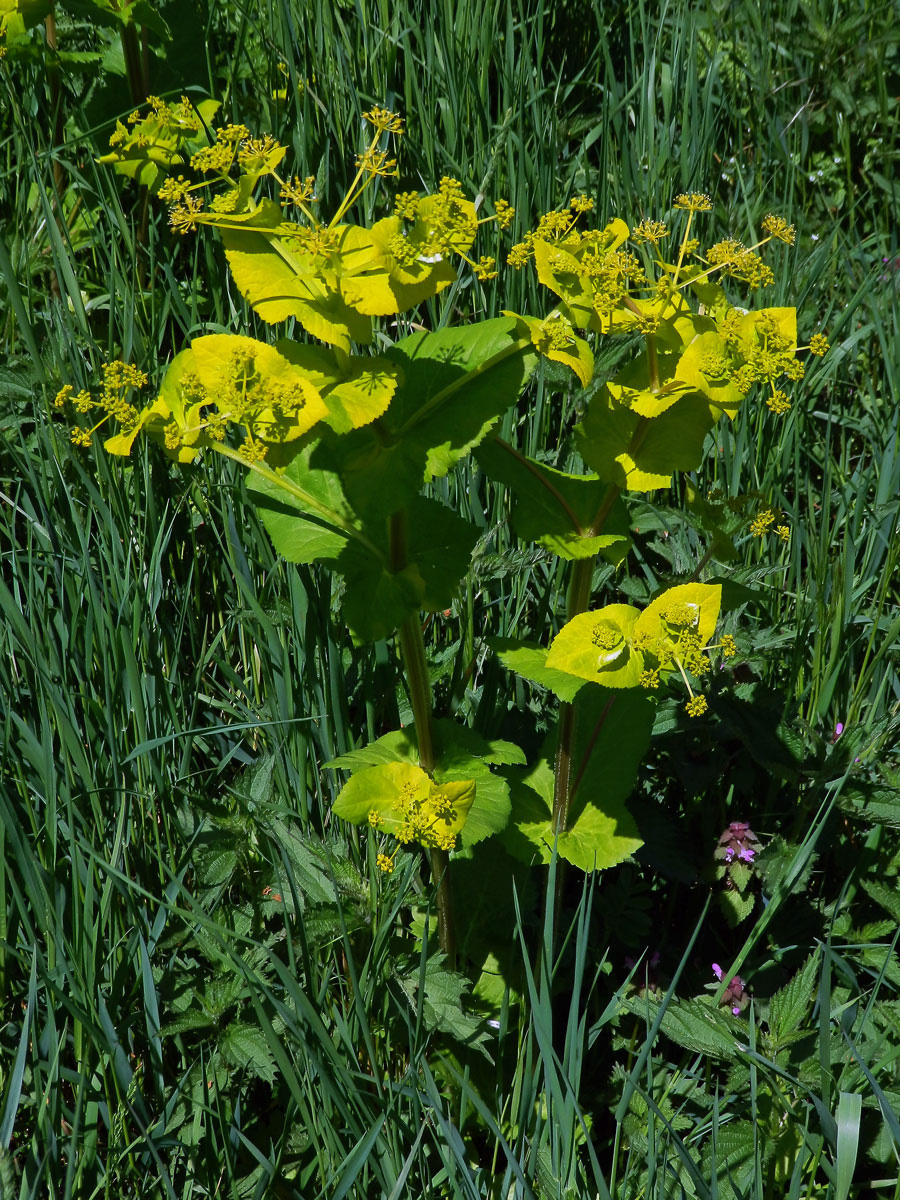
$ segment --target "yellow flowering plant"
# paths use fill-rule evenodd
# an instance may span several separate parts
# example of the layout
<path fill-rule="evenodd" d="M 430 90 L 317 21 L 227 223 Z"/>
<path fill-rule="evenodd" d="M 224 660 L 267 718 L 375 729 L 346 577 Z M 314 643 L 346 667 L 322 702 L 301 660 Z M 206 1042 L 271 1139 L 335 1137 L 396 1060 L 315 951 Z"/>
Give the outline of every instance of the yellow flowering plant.
<path fill-rule="evenodd" d="M 785 387 L 801 376 L 794 308 L 736 306 L 722 284 L 728 278 L 752 295 L 773 281 L 759 251 L 769 240 L 792 242 L 794 230 L 778 217 L 765 218 L 762 240 L 750 247 L 729 237 L 702 250 L 695 227 L 712 202 L 699 192 L 677 197 L 672 208 L 681 236 L 669 253 L 674 226 L 659 220 L 591 224 L 592 200 L 577 195 L 564 210 L 546 214 L 508 253 L 514 270 L 532 266 L 551 297 L 545 314 L 517 314 L 394 337 L 395 319 L 443 291 L 463 272 L 491 279 L 498 264 L 473 249 L 481 224 L 510 225 L 516 214 L 502 199 L 486 217 L 450 177 L 431 194 L 398 193 L 391 213 L 365 227 L 351 216 L 365 190 L 397 173 L 392 141 L 404 132 L 400 117 L 377 106 L 364 115 L 371 129 L 347 193 L 329 219 L 319 213 L 314 180 L 285 172 L 286 148 L 239 125 L 210 130 L 211 109 L 193 120 L 186 108 L 151 100 L 149 113 L 116 130 L 108 162 L 148 183 L 150 171 L 179 234 L 210 225 L 221 239 L 236 288 L 275 336 L 265 342 L 238 332 L 198 336 L 175 357 L 143 407 L 134 398 L 147 380 L 132 368 L 110 363 L 97 395 L 63 388 L 57 404 L 100 417 L 71 435 L 83 445 L 111 417 L 119 426 L 103 442 L 108 453 L 128 456 L 139 436 L 149 436 L 179 463 L 218 453 L 248 470 L 250 494 L 278 552 L 293 563 L 323 563 L 345 579 L 343 615 L 357 644 L 397 635 L 415 724 L 333 761 L 351 775 L 334 804 L 335 815 L 372 829 L 378 868 L 391 874 L 400 849 L 417 843 L 431 858 L 442 947 L 452 959 L 449 856 L 495 834 L 519 857 L 548 861 L 554 852 L 585 871 L 616 865 L 641 844 L 625 805 L 649 742 L 654 700 L 673 685 L 684 689 L 686 714 L 699 718 L 707 707 L 702 684 L 711 663 L 738 651 L 732 635 L 716 636 L 722 588 L 693 579 L 665 590 L 643 609 L 617 602 L 594 607 L 592 584 L 597 555 L 619 566 L 631 548 L 627 495 L 652 493 L 700 465 L 707 435 L 719 420 L 734 421 L 757 394 L 776 417 L 790 408 Z M 509 641 L 493 644 L 505 666 L 555 693 L 561 705 L 554 754 L 529 765 L 519 748 L 434 717 L 421 614 L 446 610 L 469 569 L 477 532 L 465 516 L 424 492 L 470 453 L 508 495 L 513 529 L 571 564 L 566 621 L 546 645 Z M 566 474 L 497 437 L 499 419 L 520 397 L 540 357 L 569 368 L 589 399 L 574 435 L 586 472 Z M 641 348 L 613 379 L 596 380 L 592 340 L 637 334 Z M 722 559 L 732 545 L 721 506 L 688 487 L 687 501 Z M 766 509 L 753 532 L 781 531 L 776 512 Z M 828 347 L 820 335 L 807 349 L 821 354 Z"/>

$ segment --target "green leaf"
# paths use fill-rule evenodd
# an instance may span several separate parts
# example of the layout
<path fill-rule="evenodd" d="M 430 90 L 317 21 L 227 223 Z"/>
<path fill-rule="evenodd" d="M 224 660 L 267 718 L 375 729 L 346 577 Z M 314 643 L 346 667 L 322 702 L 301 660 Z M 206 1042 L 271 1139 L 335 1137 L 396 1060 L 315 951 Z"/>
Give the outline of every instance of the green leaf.
<path fill-rule="evenodd" d="M 769 1008 L 770 1037 L 776 1049 L 783 1044 L 783 1039 L 793 1034 L 803 1026 L 810 1013 L 816 992 L 819 972 L 819 952 L 817 948 L 787 984 L 772 996 Z"/>
<path fill-rule="evenodd" d="M 477 535 L 475 529 L 439 502 L 416 496 L 408 507 L 407 564 L 402 570 L 392 571 L 389 565 L 389 533 L 383 521 L 371 530 L 363 527 L 345 499 L 339 478 L 328 466 L 329 458 L 320 443 L 308 443 L 295 455 L 282 473 L 256 471 L 248 486 L 277 551 L 290 562 L 328 561 L 333 569 L 347 578 L 344 606 L 345 619 L 358 640 L 378 640 L 389 635 L 418 610 L 439 611 L 451 605 L 459 579 L 466 573 Z"/>
<path fill-rule="evenodd" d="M 613 604 L 591 612 L 579 614 L 566 624 L 554 638 L 547 657 L 547 667 L 608 687 L 631 688 L 637 685 L 644 667 L 643 655 L 631 643 L 640 612 L 631 605 Z"/>
<path fill-rule="evenodd" d="M 218 1047 L 226 1061 L 236 1068 L 248 1070 L 251 1074 L 267 1083 L 273 1083 L 275 1078 L 274 1060 L 264 1033 L 259 1027 L 235 1020 L 228 1025 L 218 1042 Z"/>
<path fill-rule="evenodd" d="M 214 1022 L 212 1017 L 200 1011 L 192 1010 L 161 1026 L 159 1030 L 159 1038 L 173 1037 L 185 1033 L 208 1029 L 213 1026 Z"/>
<path fill-rule="evenodd" d="M 535 683 L 552 691 L 561 700 L 570 703 L 584 686 L 584 681 L 563 671 L 547 668 L 546 663 L 549 650 L 535 642 L 514 639 L 490 638 L 487 643 L 508 669 Z"/>
<path fill-rule="evenodd" d="M 694 470 L 701 463 L 705 438 L 715 422 L 705 397 L 692 393 L 686 394 L 657 418 L 649 420 L 615 402 L 605 386 L 591 401 L 585 417 L 575 430 L 577 446 L 585 462 L 596 471 L 602 480 L 615 484 L 624 490 L 643 492 L 669 486 L 673 472 Z"/>
<path fill-rule="evenodd" d="M 281 819 L 274 819 L 269 824 L 269 832 L 275 844 L 284 854 L 288 861 L 293 881 L 304 898 L 314 904 L 324 904 L 334 900 L 334 886 L 325 871 L 321 860 L 308 845 L 301 832 Z"/>
<path fill-rule="evenodd" d="M 573 758 L 575 786 L 567 830 L 558 836 L 558 856 L 585 871 L 610 868 L 631 856 L 642 844 L 636 825 L 625 804 L 635 785 L 638 767 L 649 745 L 653 704 L 643 692 L 614 692 L 597 688 L 583 694 L 575 710 L 576 725 Z M 552 813 L 554 776 L 549 762 L 542 758 L 525 778 L 513 781 L 511 819 L 502 840 L 509 852 L 524 860 L 551 861 L 554 840 Z"/>
<path fill-rule="evenodd" d="M 424 1000 L 422 1014 L 426 1028 L 448 1034 L 463 1044 L 476 1048 L 493 1062 L 484 1046 L 488 1036 L 484 1021 L 479 1016 L 465 1012 L 464 1000 L 471 986 L 468 978 L 447 969 L 443 954 L 435 954 L 426 961 L 424 976 Z M 417 994 L 422 984 L 422 973 L 417 964 L 415 969 L 397 976 L 397 980 L 414 1010 L 418 1007 Z"/>
<path fill-rule="evenodd" d="M 514 404 L 536 360 L 528 339 L 516 336 L 516 322 L 505 317 L 464 327 L 411 335 L 392 346 L 386 355 L 399 367 L 403 379 L 388 409 L 377 425 L 348 434 L 333 447 L 346 493 L 355 509 L 367 519 L 380 519 L 404 507 L 426 479 L 442 476 L 486 437 L 504 411 Z"/>
<path fill-rule="evenodd" d="M 345 753 L 323 764 L 324 768 L 343 769 L 352 773 L 364 767 L 379 765 L 390 762 L 405 762 L 418 764 L 418 749 L 414 728 L 393 731 L 364 746 Z"/>
<path fill-rule="evenodd" d="M 728 891 L 720 892 L 717 898 L 719 906 L 730 928 L 734 928 L 749 916 L 753 910 L 756 898 L 751 894 L 743 894 L 739 891 Z"/>
<path fill-rule="evenodd" d="M 491 439 L 477 449 L 476 458 L 486 473 L 511 488 L 513 495 L 512 524 L 519 538 L 537 542 L 565 559 L 592 557 L 598 553 L 616 566 L 624 557 L 631 545 L 627 510 L 619 497 L 606 520 L 601 534 L 591 534 L 591 528 L 609 489 L 596 475 L 580 476 L 560 472 L 522 454 L 501 439 Z"/>

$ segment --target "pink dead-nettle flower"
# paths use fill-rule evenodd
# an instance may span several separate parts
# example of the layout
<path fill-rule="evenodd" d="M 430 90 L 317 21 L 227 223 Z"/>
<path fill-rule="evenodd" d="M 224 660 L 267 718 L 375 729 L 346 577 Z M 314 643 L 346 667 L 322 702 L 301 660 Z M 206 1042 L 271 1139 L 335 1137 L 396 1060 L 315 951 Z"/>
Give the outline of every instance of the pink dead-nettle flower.
<path fill-rule="evenodd" d="M 750 997 L 745 984 L 740 976 L 735 976 L 731 980 L 722 997 L 721 1004 L 731 1007 L 732 1015 L 738 1016 L 748 1006 Z M 725 975 L 719 963 L 712 963 L 712 970 L 717 980 L 721 981 Z"/>
<path fill-rule="evenodd" d="M 755 833 L 747 822 L 733 821 L 719 837 L 717 846 L 714 852 L 714 859 L 725 866 L 725 887 L 737 886 L 731 877 L 731 867 L 737 862 L 753 864 L 760 844 Z"/>

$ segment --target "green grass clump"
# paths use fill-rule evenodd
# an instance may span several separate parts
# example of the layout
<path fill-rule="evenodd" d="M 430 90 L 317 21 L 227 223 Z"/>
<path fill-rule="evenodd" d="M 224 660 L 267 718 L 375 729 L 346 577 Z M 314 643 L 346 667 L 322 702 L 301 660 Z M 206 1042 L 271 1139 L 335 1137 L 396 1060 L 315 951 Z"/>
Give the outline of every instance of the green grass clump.
<path fill-rule="evenodd" d="M 631 3 L 299 3 L 174 4 L 135 60 L 119 28 L 65 9 L 9 49 L 0 70 L 0 346 L 0 1197 L 371 1197 L 898 1196 L 900 850 L 898 511 L 900 504 L 897 119 L 900 37 L 889 3 Z M 88 387 L 106 358 L 122 357 L 157 379 L 193 335 L 231 329 L 267 336 L 231 285 L 213 236 L 174 237 L 160 205 L 98 163 L 115 123 L 149 94 L 219 98 L 224 118 L 279 137 L 328 207 L 343 192 L 365 109 L 384 103 L 406 118 L 398 187 L 429 189 L 450 173 L 473 195 L 503 196 L 518 209 L 513 239 L 572 194 L 589 194 L 603 219 L 657 217 L 682 190 L 708 189 L 716 202 L 709 231 L 749 236 L 773 208 L 799 229 L 766 302 L 798 306 L 801 342 L 826 329 L 833 350 L 809 369 L 781 421 L 761 409 L 725 429 L 692 486 L 751 497 L 735 560 L 719 568 L 742 631 L 740 663 L 696 724 L 660 707 L 651 755 L 630 803 L 645 844 L 630 864 L 557 891 L 490 843 L 458 862 L 462 969 L 448 971 L 430 934 L 432 893 L 411 855 L 388 880 L 377 873 L 372 844 L 330 817 L 335 783 L 322 764 L 412 717 L 387 643 L 356 651 L 339 620 L 339 585 L 317 568 L 291 567 L 276 556 L 228 462 L 176 468 L 144 445 L 125 464 L 72 446 L 51 402 L 62 383 Z M 513 736 L 535 750 L 553 721 L 546 696 L 487 654 L 487 635 L 546 638 L 564 620 L 564 583 L 553 558 L 512 536 L 504 500 L 471 462 L 441 484 L 480 528 L 473 571 L 449 618 L 436 614 L 425 633 L 439 706 L 486 736 Z M 620 598 L 638 603 L 695 568 L 707 541 L 677 507 L 634 512 L 636 563 Z M 503 435 L 565 469 L 582 392 L 541 367 L 525 403 L 505 418 Z M 532 276 L 505 269 L 496 283 L 460 283 L 426 309 L 429 323 L 545 308 Z M 721 830 L 743 819 L 761 836 L 752 883 L 724 889 L 712 855 Z M 754 996 L 740 1014 L 701 1003 L 715 962 Z M 749 515 L 766 505 L 784 515 L 790 541 L 752 537 Z M 596 384 L 614 373 L 623 351 L 598 345 Z M 472 980 L 463 968 L 489 961 L 494 971 Z"/>

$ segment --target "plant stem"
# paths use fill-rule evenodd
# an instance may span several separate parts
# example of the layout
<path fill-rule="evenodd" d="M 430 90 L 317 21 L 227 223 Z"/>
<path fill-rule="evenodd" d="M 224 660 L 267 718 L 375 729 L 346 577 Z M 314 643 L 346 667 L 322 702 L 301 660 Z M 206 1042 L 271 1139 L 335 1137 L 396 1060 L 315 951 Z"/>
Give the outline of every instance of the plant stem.
<path fill-rule="evenodd" d="M 431 776 L 436 763 L 432 719 L 431 694 L 421 622 L 418 613 L 413 613 L 401 626 L 398 632 L 402 660 L 407 680 L 417 740 L 420 766 Z M 448 969 L 455 969 L 456 951 L 449 872 L 449 856 L 446 851 L 431 847 L 430 860 L 432 879 L 435 887 L 439 944 L 446 957 Z M 406 564 L 406 512 L 401 511 L 389 517 L 390 566 L 393 571 L 402 570 Z"/>

